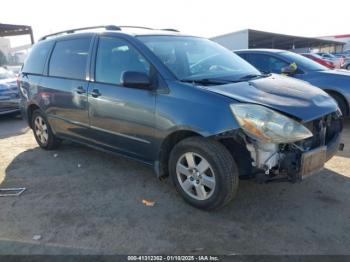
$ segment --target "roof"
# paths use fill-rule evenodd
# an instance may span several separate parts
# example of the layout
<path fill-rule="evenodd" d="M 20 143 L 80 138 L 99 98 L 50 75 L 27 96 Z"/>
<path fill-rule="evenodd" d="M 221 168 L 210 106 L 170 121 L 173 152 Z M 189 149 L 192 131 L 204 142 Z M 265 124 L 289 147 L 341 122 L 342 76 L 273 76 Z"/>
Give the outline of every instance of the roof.
<path fill-rule="evenodd" d="M 272 48 L 284 49 L 288 49 L 325 46 L 330 45 L 343 45 L 344 43 L 342 42 L 309 37 L 303 37 L 290 35 L 274 33 L 248 29 L 249 35 L 249 46 L 252 48 L 256 47 L 257 48 L 261 48 L 268 47 L 270 44 Z"/>
<path fill-rule="evenodd" d="M 81 34 L 95 33 L 102 32 L 107 32 L 122 33 L 132 35 L 179 35 L 178 31 L 174 29 L 154 29 L 146 27 L 132 26 L 119 26 L 110 25 L 106 26 L 100 26 L 86 27 L 66 30 L 44 36 L 38 41 L 44 40 L 48 38 L 62 36 Z"/>
<path fill-rule="evenodd" d="M 337 35 L 327 36 L 321 36 L 320 38 L 324 38 L 325 37 L 325 38 L 329 37 L 330 39 L 330 37 L 333 38 L 339 39 L 340 38 L 350 38 L 350 34 L 345 34 L 341 35 Z"/>
<path fill-rule="evenodd" d="M 33 33 L 31 26 L 23 25 L 4 24 L 0 23 L 0 37 L 12 36 L 25 35 L 30 35 L 32 43 L 34 42 Z"/>
<path fill-rule="evenodd" d="M 287 50 L 276 49 L 260 48 L 254 48 L 252 49 L 248 49 L 236 50 L 234 51 L 238 53 L 241 52 L 254 52 L 254 51 L 258 52 L 262 52 L 277 53 L 284 52 Z"/>
<path fill-rule="evenodd" d="M 29 34 L 32 30 L 30 26 L 22 25 L 5 24 L 1 24 L 0 22 L 0 35 L 1 37 L 8 36 L 12 36 Z"/>
<path fill-rule="evenodd" d="M 224 36 L 229 37 L 230 35 L 237 34 L 244 32 L 248 33 L 249 48 L 275 48 L 289 50 L 287 49 L 306 48 L 310 48 L 324 46 L 344 45 L 344 42 L 340 41 L 336 41 L 317 38 L 296 36 L 269 32 L 262 31 L 250 29 L 243 30 L 219 36 L 214 37 L 211 39 L 215 39 Z"/>

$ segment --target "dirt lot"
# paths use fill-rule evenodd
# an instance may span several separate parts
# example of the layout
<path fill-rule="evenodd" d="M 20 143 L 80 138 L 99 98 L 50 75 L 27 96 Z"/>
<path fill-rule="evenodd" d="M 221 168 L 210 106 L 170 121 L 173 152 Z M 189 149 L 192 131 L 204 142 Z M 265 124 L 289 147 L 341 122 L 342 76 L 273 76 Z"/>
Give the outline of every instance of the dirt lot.
<path fill-rule="evenodd" d="M 205 212 L 195 209 L 184 203 L 169 181 L 158 181 L 151 169 L 135 162 L 70 143 L 64 143 L 59 150 L 48 152 L 38 148 L 31 131 L 27 129 L 22 120 L 2 117 L 0 121 L 0 187 L 24 187 L 28 189 L 19 197 L 0 197 L 0 254 L 108 254 L 112 253 L 127 254 L 181 253 L 194 254 L 204 253 L 221 254 L 350 254 L 350 122 L 347 122 L 343 140 L 348 146 L 327 164 L 325 171 L 312 177 L 300 184 L 290 184 L 282 183 L 258 185 L 251 181 L 241 181 L 240 189 L 237 199 L 224 209 L 216 212 Z M 156 201 L 155 207 L 147 207 L 142 204 L 142 198 Z M 31 239 L 35 235 L 41 235 L 42 239 L 38 241 Z"/>

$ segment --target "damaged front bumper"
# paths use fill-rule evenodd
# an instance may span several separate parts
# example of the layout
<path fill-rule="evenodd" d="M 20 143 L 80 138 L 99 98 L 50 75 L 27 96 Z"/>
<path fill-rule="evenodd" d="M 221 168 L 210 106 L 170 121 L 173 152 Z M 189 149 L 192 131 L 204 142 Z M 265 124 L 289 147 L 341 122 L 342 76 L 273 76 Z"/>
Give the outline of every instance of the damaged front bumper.
<path fill-rule="evenodd" d="M 300 182 L 301 180 L 322 170 L 325 162 L 335 155 L 339 148 L 342 149 L 343 146 L 340 142 L 343 126 L 341 116 L 336 112 L 303 124 L 313 133 L 313 137 L 293 143 L 287 144 L 262 143 L 242 134 L 245 145 L 251 156 L 253 169 L 259 181 L 281 181 Z"/>

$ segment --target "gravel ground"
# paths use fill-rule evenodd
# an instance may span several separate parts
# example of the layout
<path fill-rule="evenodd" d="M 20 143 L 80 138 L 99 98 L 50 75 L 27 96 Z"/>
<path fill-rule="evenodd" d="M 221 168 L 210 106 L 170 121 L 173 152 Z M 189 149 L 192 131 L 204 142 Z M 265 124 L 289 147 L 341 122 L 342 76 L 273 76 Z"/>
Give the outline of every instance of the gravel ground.
<path fill-rule="evenodd" d="M 350 145 L 350 122 L 346 121 L 346 127 L 343 138 L 346 148 L 327 163 L 324 171 L 311 177 L 300 184 L 278 183 L 259 185 L 251 181 L 241 181 L 238 197 L 228 206 L 216 212 L 204 212 L 187 205 L 176 192 L 169 180 L 159 181 L 150 168 L 136 162 L 97 151 L 75 144 L 66 142 L 58 150 L 49 152 L 39 149 L 31 132 L 22 120 L 8 117 L 0 117 L 0 187 L 24 187 L 28 189 L 19 197 L 0 197 L 0 254 L 152 254 L 156 253 L 191 254 L 350 254 Z M 155 201 L 154 207 L 147 207 L 142 204 L 143 198 Z M 34 235 L 41 235 L 41 240 L 33 240 Z"/>

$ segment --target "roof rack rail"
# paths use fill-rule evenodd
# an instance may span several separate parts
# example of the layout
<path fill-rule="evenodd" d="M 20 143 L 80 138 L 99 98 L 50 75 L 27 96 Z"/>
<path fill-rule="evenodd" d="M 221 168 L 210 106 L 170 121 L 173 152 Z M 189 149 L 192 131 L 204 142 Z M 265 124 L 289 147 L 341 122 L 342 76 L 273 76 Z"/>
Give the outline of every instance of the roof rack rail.
<path fill-rule="evenodd" d="M 153 28 L 138 26 L 118 26 L 121 28 L 131 28 L 142 29 L 151 30 L 155 30 Z"/>
<path fill-rule="evenodd" d="M 126 25 L 122 25 L 118 27 L 123 28 L 137 28 L 141 29 L 154 30 L 169 31 L 174 32 L 180 32 L 179 30 L 171 28 L 166 28 L 162 29 L 164 28 L 161 29 L 153 28 L 141 26 L 136 26 Z"/>
<path fill-rule="evenodd" d="M 164 29 L 159 29 L 161 30 L 175 32 L 181 32 L 179 30 L 170 28 L 166 28 Z"/>
<path fill-rule="evenodd" d="M 46 35 L 39 39 L 39 41 L 47 39 L 47 38 L 63 34 L 71 34 L 75 32 L 80 31 L 95 29 L 103 28 L 107 30 L 120 31 L 121 31 L 122 28 L 134 28 L 150 30 L 161 30 L 175 32 L 179 32 L 178 30 L 174 29 L 167 28 L 165 29 L 155 29 L 147 27 L 137 26 L 120 26 L 110 25 L 106 25 L 104 26 L 96 26 L 86 27 L 71 29 L 54 33 L 52 34 Z"/>
<path fill-rule="evenodd" d="M 146 27 L 138 26 L 118 26 L 121 28 L 134 28 L 139 29 L 154 30 L 159 30 L 166 31 L 179 32 L 179 30 L 168 28 L 162 29 L 158 29 Z"/>
<path fill-rule="evenodd" d="M 50 37 L 57 36 L 55 35 L 67 34 L 71 34 L 77 31 L 91 30 L 92 29 L 104 28 L 107 30 L 113 30 L 120 31 L 121 29 L 120 27 L 113 25 L 107 25 L 105 26 L 96 26 L 86 27 L 71 29 L 54 33 L 52 34 L 46 35 L 39 39 L 39 41 L 44 40 Z"/>

